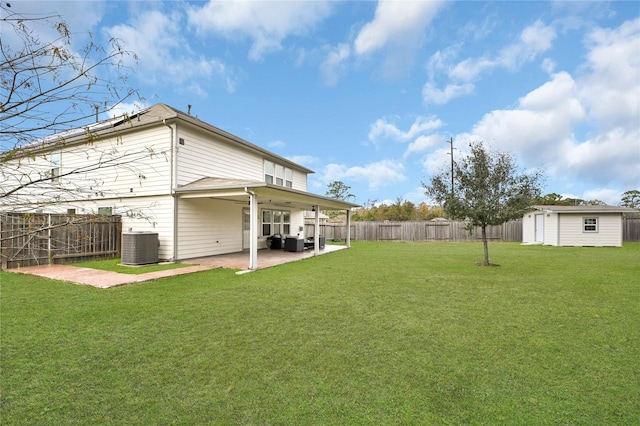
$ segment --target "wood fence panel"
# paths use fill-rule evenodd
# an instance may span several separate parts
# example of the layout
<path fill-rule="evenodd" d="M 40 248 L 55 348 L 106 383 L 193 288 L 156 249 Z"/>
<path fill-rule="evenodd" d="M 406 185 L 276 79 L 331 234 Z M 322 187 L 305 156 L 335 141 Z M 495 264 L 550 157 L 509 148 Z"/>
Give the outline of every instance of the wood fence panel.
<path fill-rule="evenodd" d="M 411 222 L 352 222 L 351 240 L 356 241 L 474 241 L 482 239 L 481 228 L 475 228 L 470 234 L 466 228 L 465 222 L 455 221 L 415 221 Z M 487 236 L 490 241 L 514 242 L 522 242 L 522 221 L 518 220 L 487 228 Z M 623 220 L 623 241 L 640 241 L 640 217 L 628 217 Z M 320 235 L 324 236 L 329 240 L 344 240 L 346 236 L 346 225 L 338 223 L 321 223 L 320 228 Z M 305 228 L 305 235 L 309 236 L 313 235 L 313 224 L 307 224 Z"/>
<path fill-rule="evenodd" d="M 120 255 L 121 221 L 121 216 L 42 214 L 3 213 L 0 217 L 0 257 L 2 261 L 1 266 L 4 269 L 45 264 L 77 262 L 91 259 L 116 257 Z"/>
<path fill-rule="evenodd" d="M 470 234 L 464 222 L 456 221 L 407 221 L 405 222 L 352 222 L 351 240 L 357 241 L 473 241 L 482 239 L 481 228 L 475 228 Z M 522 242 L 522 221 L 512 221 L 501 225 L 487 227 L 488 240 L 497 241 Z M 320 234 L 329 240 L 344 240 L 346 236 L 346 224 L 336 223 L 320 223 Z M 306 223 L 305 228 L 305 235 L 313 236 L 314 224 Z"/>
<path fill-rule="evenodd" d="M 624 217 L 623 220 L 623 241 L 636 242 L 640 241 L 640 217 Z"/>

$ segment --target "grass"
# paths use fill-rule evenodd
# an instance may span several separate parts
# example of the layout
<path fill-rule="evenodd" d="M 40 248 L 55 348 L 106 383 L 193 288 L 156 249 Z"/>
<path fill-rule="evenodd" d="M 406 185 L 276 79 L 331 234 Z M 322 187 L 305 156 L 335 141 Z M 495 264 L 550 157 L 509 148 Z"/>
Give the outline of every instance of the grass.
<path fill-rule="evenodd" d="M 96 260 L 82 262 L 71 264 L 74 266 L 108 271 L 129 274 L 144 274 L 146 273 L 192 266 L 191 264 L 185 263 L 173 263 L 155 264 L 135 266 L 128 266 L 121 264 L 121 258 L 114 258 L 116 259 Z"/>
<path fill-rule="evenodd" d="M 480 243 L 355 243 L 351 249 L 242 275 L 220 269 L 105 290 L 1 272 L 1 299 L 2 423 L 14 425 L 282 424 L 311 425 L 464 424 L 516 424 L 627 425 L 640 423 L 640 243 L 627 244 L 622 248 L 568 248 L 491 244 L 491 259 L 499 268 L 478 267 L 473 263 L 483 257 Z"/>

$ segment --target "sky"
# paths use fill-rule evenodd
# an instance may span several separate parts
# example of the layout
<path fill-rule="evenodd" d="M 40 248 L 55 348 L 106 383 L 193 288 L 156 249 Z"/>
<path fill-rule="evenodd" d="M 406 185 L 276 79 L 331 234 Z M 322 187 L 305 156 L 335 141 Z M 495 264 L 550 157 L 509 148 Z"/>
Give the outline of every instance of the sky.
<path fill-rule="evenodd" d="M 624 191 L 640 188 L 640 3 L 633 1 L 602 2 L 588 1 L 207 1 L 46 1 L 11 1 L 14 12 L 59 13 L 74 33 L 91 33 L 99 44 L 118 37 L 139 58 L 129 82 L 145 97 L 142 105 L 125 104 L 123 113 L 161 102 L 186 112 L 190 104 L 192 115 L 315 171 L 308 179 L 308 191 L 324 196 L 329 182 L 340 181 L 349 186 L 358 204 L 406 201 L 431 203 L 422 187 L 433 175 L 450 168 L 452 139 L 454 160 L 467 154 L 470 142 L 482 141 L 492 150 L 513 154 L 522 170 L 542 169 L 545 176 L 543 193 L 558 193 L 566 198 L 595 199 L 617 206 Z M 83 36 L 76 36 L 73 43 L 82 44 Z"/>

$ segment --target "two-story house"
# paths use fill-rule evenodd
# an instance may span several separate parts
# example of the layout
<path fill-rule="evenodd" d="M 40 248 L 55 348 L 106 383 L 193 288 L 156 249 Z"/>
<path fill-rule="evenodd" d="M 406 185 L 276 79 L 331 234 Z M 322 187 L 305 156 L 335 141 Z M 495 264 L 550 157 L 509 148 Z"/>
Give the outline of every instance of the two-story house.
<path fill-rule="evenodd" d="M 180 260 L 249 250 L 249 269 L 257 269 L 257 249 L 266 247 L 266 239 L 274 234 L 289 235 L 304 238 L 304 211 L 315 211 L 317 225 L 320 210 L 346 210 L 348 221 L 350 209 L 358 205 L 307 192 L 307 176 L 313 171 L 202 121 L 191 115 L 162 104 L 156 104 L 132 116 L 104 121 L 91 126 L 51 137 L 39 143 L 13 154 L 15 158 L 0 165 L 5 168 L 3 179 L 8 187 L 30 179 L 40 182 L 26 186 L 4 200 L 0 208 L 5 210 L 83 213 L 122 214 L 124 231 L 152 231 L 159 234 L 159 259 Z M 10 163 L 19 173 L 6 172 Z M 10 203 L 14 199 L 21 199 L 19 203 Z M 315 234 L 316 250 L 319 238 Z"/>

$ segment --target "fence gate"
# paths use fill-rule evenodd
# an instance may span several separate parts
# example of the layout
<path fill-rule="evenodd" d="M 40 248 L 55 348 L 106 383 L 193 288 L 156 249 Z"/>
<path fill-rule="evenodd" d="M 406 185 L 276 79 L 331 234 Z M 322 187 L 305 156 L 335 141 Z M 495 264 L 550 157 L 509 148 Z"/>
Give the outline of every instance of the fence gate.
<path fill-rule="evenodd" d="M 100 258 L 116 257 L 120 254 L 121 216 L 51 214 L 1 213 L 0 218 L 0 256 L 2 269 L 6 269 L 27 266 L 74 262 Z"/>

